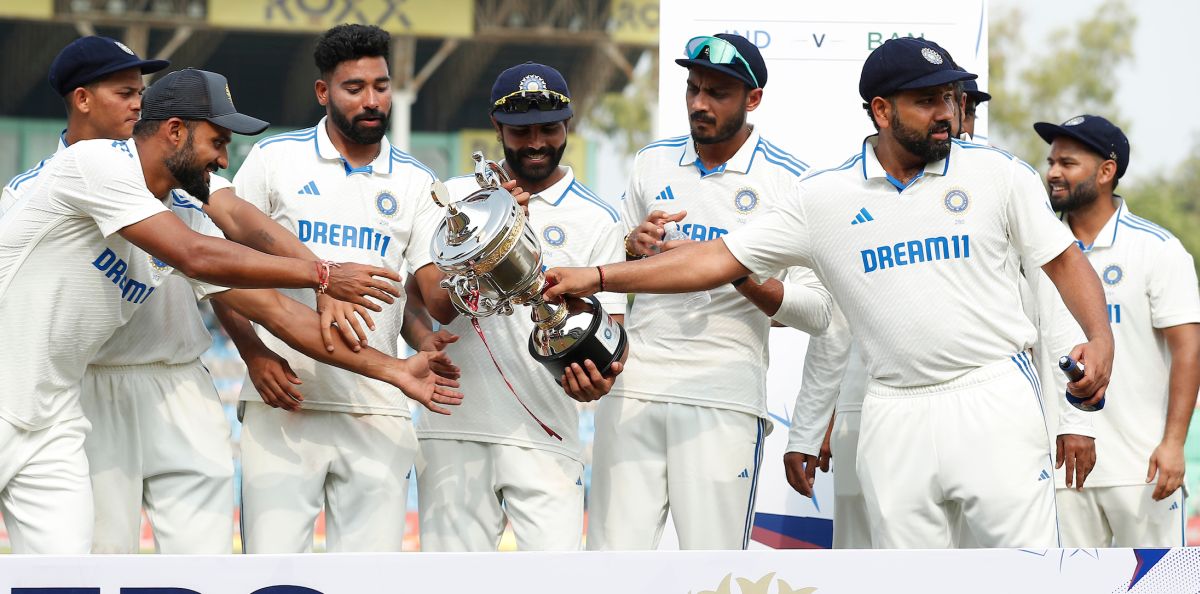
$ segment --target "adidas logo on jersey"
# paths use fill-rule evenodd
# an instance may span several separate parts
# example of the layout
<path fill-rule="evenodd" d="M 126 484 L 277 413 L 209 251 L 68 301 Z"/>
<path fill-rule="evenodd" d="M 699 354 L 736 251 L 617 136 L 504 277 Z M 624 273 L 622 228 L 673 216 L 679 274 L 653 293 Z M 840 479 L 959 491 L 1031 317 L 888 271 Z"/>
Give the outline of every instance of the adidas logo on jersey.
<path fill-rule="evenodd" d="M 1169 511 L 1173 511 L 1179 509 L 1179 507 L 1178 502 L 1173 502 L 1171 506 L 1169 507 Z"/>
<path fill-rule="evenodd" d="M 655 197 L 655 200 L 661 201 L 664 200 L 675 200 L 672 189 L 669 185 Z"/>
<path fill-rule="evenodd" d="M 319 197 L 320 193 L 314 181 L 310 181 L 298 191 L 297 195 L 315 195 Z"/>
<path fill-rule="evenodd" d="M 577 477 L 577 480 L 575 484 L 578 486 L 582 486 L 583 484 L 581 478 L 582 477 Z"/>
<path fill-rule="evenodd" d="M 862 223 L 868 222 L 874 220 L 871 214 L 864 208 L 859 209 L 860 210 L 852 221 L 850 225 L 856 225 Z"/>
<path fill-rule="evenodd" d="M 1050 474 L 1046 471 L 1048 470 L 1043 469 L 1039 475 L 1038 477 L 1038 481 L 1046 480 L 1050 478 Z"/>
<path fill-rule="evenodd" d="M 748 469 L 744 468 L 741 472 L 741 473 L 737 475 L 737 478 L 749 478 Z"/>

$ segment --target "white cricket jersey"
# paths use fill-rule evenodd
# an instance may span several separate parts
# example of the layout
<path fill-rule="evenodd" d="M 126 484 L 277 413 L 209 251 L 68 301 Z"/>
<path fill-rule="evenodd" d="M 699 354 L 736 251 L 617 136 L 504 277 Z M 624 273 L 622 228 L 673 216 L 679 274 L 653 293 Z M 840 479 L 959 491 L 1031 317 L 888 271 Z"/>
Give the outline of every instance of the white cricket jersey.
<path fill-rule="evenodd" d="M 4 215 L 28 189 L 39 175 L 57 154 L 67 148 L 65 128 L 59 135 L 59 139 L 55 153 L 47 157 L 31 168 L 15 176 L 0 192 L 0 218 Z"/>
<path fill-rule="evenodd" d="M 238 194 L 296 235 L 317 257 L 338 262 L 354 262 L 390 268 L 403 274 L 430 264 L 430 240 L 441 216 L 430 194 L 436 175 L 411 156 L 391 146 L 386 137 L 381 140 L 379 156 L 369 165 L 354 169 L 339 155 L 325 129 L 325 117 L 314 127 L 270 137 L 257 142 L 233 180 Z M 407 400 L 400 390 L 386 383 L 315 361 L 291 348 L 260 327 L 257 333 L 269 348 L 288 360 L 303 383 L 304 407 L 311 410 L 410 416 Z M 367 330 L 369 346 L 393 357 L 399 355 L 398 342 L 405 301 L 403 289 L 399 298 L 378 313 L 371 312 L 377 330 Z M 284 295 L 315 308 L 315 292 L 308 289 L 280 289 Z M 260 398 L 250 381 L 244 383 L 240 399 L 256 401 Z"/>
<path fill-rule="evenodd" d="M 890 387 L 913 387 L 945 382 L 996 361 L 1006 360 L 1035 343 L 1035 328 L 1022 311 L 1018 285 L 1018 255 L 1039 268 L 1068 248 L 1073 240 L 1053 215 L 1038 173 L 1026 164 L 1000 149 L 954 140 L 949 157 L 929 164 L 905 186 L 885 172 L 875 155 L 876 135 L 865 139 L 861 151 L 837 168 L 812 174 L 795 185 L 772 214 L 724 238 L 729 249 L 743 265 L 761 275 L 795 264 L 812 266 L 846 316 L 853 335 L 860 340 L 870 377 Z"/>
<path fill-rule="evenodd" d="M 529 355 L 528 344 L 534 325 L 528 307 L 518 306 L 511 316 L 496 315 L 480 319 L 480 325 L 501 369 L 521 399 L 538 417 L 563 438 L 562 442 L 547 434 L 518 403 L 500 375 L 468 317 L 460 314 L 446 329 L 461 338 L 444 350 L 462 371 L 460 382 L 464 400 L 449 416 L 422 413 L 416 424 L 418 437 L 486 442 L 549 450 L 580 460 L 581 447 L 578 436 L 578 410 L 576 402 L 566 395 L 550 373 Z M 623 260 L 624 252 L 621 243 L 624 233 L 617 210 L 576 180 L 570 167 L 566 167 L 566 175 L 553 185 L 530 198 L 528 223 L 540 239 L 545 267 L 592 266 Z M 448 179 L 447 186 L 454 200 L 459 200 L 480 189 L 472 175 Z M 600 292 L 597 297 L 608 314 L 621 315 L 625 313 L 626 295 Z"/>
<path fill-rule="evenodd" d="M 156 292 L 155 298 L 138 309 L 127 323 L 119 327 L 94 356 L 90 365 L 121 366 L 152 364 L 182 364 L 197 360 L 212 345 L 212 337 L 201 316 L 197 305 L 196 284 L 204 285 L 206 296 L 225 290 L 224 288 L 194 281 L 178 273 L 166 279 Z M 182 190 L 171 190 L 169 208 L 194 231 L 221 239 L 226 238 L 203 211 L 201 203 Z M 210 183 L 210 193 L 230 186 L 230 182 L 213 173 Z"/>
<path fill-rule="evenodd" d="M 1103 411 L 1088 414 L 1095 422 L 1097 465 L 1086 481 L 1089 487 L 1144 485 L 1149 458 L 1162 439 L 1167 413 L 1171 356 L 1162 329 L 1183 324 L 1200 323 L 1200 297 L 1193 259 L 1178 239 L 1158 225 L 1131 213 L 1125 200 L 1118 198 L 1118 208 L 1090 246 L 1080 246 L 1103 283 L 1115 345 L 1114 362 Z M 1052 332 L 1078 337 L 1082 332 L 1048 279 L 1043 274 L 1037 286 L 1038 310 L 1043 322 Z M 1055 365 L 1042 372 L 1045 397 L 1064 400 L 1067 380 Z M 1054 361 L 1067 352 L 1049 353 Z"/>
<path fill-rule="evenodd" d="M 637 294 L 626 319 L 630 345 L 629 359 L 611 395 L 652 401 L 673 402 L 738 411 L 766 419 L 766 375 L 770 319 L 730 285 L 710 290 L 711 303 L 693 311 L 684 306 L 691 294 Z M 686 210 L 688 214 L 680 223 L 681 230 L 695 240 L 713 240 L 764 217 L 779 204 L 781 198 L 793 192 L 794 182 L 808 166 L 760 136 L 757 128 L 728 162 L 706 171 L 688 135 L 653 142 L 637 154 L 622 213 L 626 231 L 637 226 L 655 209 L 671 213 Z"/>
<path fill-rule="evenodd" d="M 78 385 L 88 362 L 116 328 L 127 321 L 139 305 L 156 298 L 155 291 L 174 269 L 142 252 L 116 232 L 168 209 L 147 190 L 134 141 L 93 140 L 81 142 L 60 153 L 31 180 L 25 195 L 0 220 L 0 333 L 20 345 L 6 350 L 0 365 L 0 417 L 24 430 L 35 430 L 82 415 L 78 400 Z"/>

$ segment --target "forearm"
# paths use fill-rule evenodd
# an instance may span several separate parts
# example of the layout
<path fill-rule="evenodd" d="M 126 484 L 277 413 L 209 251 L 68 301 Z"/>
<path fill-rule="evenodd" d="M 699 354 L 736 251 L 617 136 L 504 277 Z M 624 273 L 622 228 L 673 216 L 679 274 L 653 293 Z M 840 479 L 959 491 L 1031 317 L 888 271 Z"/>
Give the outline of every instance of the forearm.
<path fill-rule="evenodd" d="M 416 287 L 416 282 L 413 275 L 409 275 L 408 280 L 405 285 L 406 293 L 406 300 L 402 325 L 400 333 L 405 342 L 414 350 L 419 350 L 419 345 L 433 332 L 432 323 L 424 304 L 422 295 Z"/>
<path fill-rule="evenodd" d="M 675 293 L 694 292 L 712 289 L 746 275 L 751 272 L 734 258 L 721 239 L 701 242 L 689 242 L 646 259 L 604 265 L 604 290 L 617 293 Z"/>
<path fill-rule="evenodd" d="M 312 252 L 295 236 L 253 205 L 237 196 L 231 189 L 223 189 L 213 194 L 205 208 L 205 212 L 225 235 L 228 239 L 268 254 L 305 260 L 318 260 L 317 256 Z"/>
<path fill-rule="evenodd" d="M 774 317 L 779 310 L 785 294 L 783 283 L 773 278 L 759 285 L 748 278 L 735 287 L 739 293 L 769 317 Z"/>
<path fill-rule="evenodd" d="M 1167 415 L 1162 442 L 1180 446 L 1185 443 L 1189 426 L 1195 409 L 1200 382 L 1200 331 L 1199 324 L 1189 324 L 1168 329 L 1168 343 L 1171 353 L 1171 361 Z"/>
<path fill-rule="evenodd" d="M 175 267 L 188 277 L 223 286 L 238 288 L 316 288 L 319 284 L 319 266 L 312 261 L 293 258 L 274 256 L 228 241 L 198 235 L 186 255 L 186 261 L 181 262 Z"/>
<path fill-rule="evenodd" d="M 795 403 L 789 432 L 787 450 L 813 455 L 818 453 L 830 418 L 836 405 L 849 362 L 852 337 L 844 317 L 836 308 L 826 333 L 809 341 L 805 356 L 801 388 Z"/>
<path fill-rule="evenodd" d="M 363 348 L 356 353 L 340 340 L 334 340 L 332 351 L 326 350 L 319 328 L 319 315 L 312 309 L 275 291 L 260 290 L 256 291 L 228 291 L 214 298 L 246 317 L 258 323 L 294 349 L 315 360 L 345 369 L 361 375 L 396 385 L 403 372 L 401 361 L 369 347 Z"/>
<path fill-rule="evenodd" d="M 1105 297 L 1098 277 L 1077 246 L 1073 245 L 1042 267 L 1057 288 L 1065 305 L 1079 324 L 1089 341 L 1105 340 L 1111 343 L 1113 339 L 1108 319 Z"/>
<path fill-rule="evenodd" d="M 224 303 L 220 293 L 210 300 L 214 311 L 222 327 L 233 343 L 244 360 L 269 350 L 257 335 L 253 328 L 251 321 Z"/>

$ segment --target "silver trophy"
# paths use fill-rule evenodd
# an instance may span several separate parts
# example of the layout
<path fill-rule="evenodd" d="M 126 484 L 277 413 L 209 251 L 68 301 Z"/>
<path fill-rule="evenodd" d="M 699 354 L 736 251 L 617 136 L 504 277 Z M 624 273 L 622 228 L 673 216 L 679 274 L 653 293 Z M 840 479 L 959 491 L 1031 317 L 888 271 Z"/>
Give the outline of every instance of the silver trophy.
<path fill-rule="evenodd" d="M 512 314 L 516 305 L 529 305 L 535 327 L 529 339 L 529 352 L 558 381 L 568 366 L 590 359 L 603 374 L 607 374 L 612 363 L 622 359 L 628 343 L 624 328 L 605 312 L 596 298 L 570 299 L 562 304 L 549 304 L 542 297 L 545 281 L 541 244 L 513 195 L 500 186 L 509 179 L 506 173 L 497 163 L 485 159 L 480 151 L 471 155 L 476 164 L 475 177 L 481 189 L 459 201 L 451 203 L 444 185 L 435 183 L 433 198 L 446 212 L 434 235 L 431 247 L 432 261 L 447 276 L 440 285 L 449 291 L 451 301 L 458 311 L 473 318 Z"/>

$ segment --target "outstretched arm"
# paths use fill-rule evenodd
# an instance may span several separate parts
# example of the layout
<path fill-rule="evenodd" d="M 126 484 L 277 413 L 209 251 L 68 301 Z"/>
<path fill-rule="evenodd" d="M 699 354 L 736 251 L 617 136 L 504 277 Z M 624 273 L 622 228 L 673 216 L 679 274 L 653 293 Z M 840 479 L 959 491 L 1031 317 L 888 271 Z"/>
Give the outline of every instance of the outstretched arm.
<path fill-rule="evenodd" d="M 461 394 L 451 389 L 458 386 L 458 382 L 435 374 L 430 369 L 430 363 L 435 360 L 448 365 L 448 357 L 443 353 L 419 353 L 407 359 L 395 359 L 369 347 L 355 353 L 343 344 L 336 345 L 333 351 L 326 351 L 317 326 L 317 313 L 307 307 L 272 290 L 231 290 L 215 295 L 213 299 L 258 323 L 293 348 L 316 360 L 394 385 L 409 397 L 421 403 L 435 413 L 450 414 L 438 404 L 456 405 L 461 403 Z"/>
<path fill-rule="evenodd" d="M 682 293 L 708 290 L 750 274 L 749 270 L 733 257 L 722 239 L 700 242 L 682 242 L 677 246 L 666 244 L 662 253 L 652 258 L 603 265 L 599 267 L 577 268 L 552 268 L 546 272 L 547 288 L 543 293 L 548 301 L 558 302 L 564 294 L 581 298 L 601 291 L 601 268 L 603 272 L 603 290 L 621 293 Z"/>

